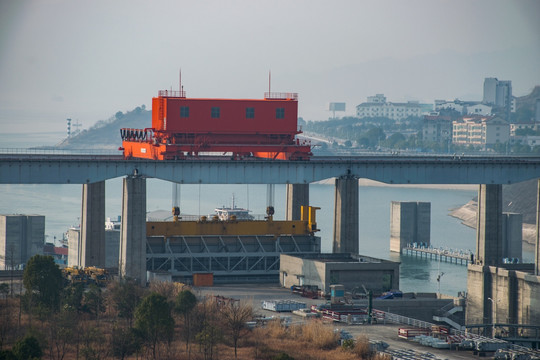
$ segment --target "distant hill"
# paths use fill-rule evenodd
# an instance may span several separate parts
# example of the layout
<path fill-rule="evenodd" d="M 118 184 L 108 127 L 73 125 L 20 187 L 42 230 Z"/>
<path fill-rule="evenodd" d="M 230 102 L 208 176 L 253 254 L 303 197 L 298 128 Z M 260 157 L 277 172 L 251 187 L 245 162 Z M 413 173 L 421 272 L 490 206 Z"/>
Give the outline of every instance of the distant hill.
<path fill-rule="evenodd" d="M 532 112 L 536 111 L 535 110 L 536 102 L 540 97 L 540 86 L 536 85 L 538 86 L 535 86 L 531 93 L 527 95 L 519 97 L 516 97 L 516 107 L 517 109 L 524 108 Z"/>
<path fill-rule="evenodd" d="M 151 112 L 142 107 L 138 107 L 133 110 L 125 113 L 119 112 L 107 120 L 98 121 L 96 124 L 87 130 L 84 130 L 78 134 L 64 140 L 54 147 L 57 149 L 108 149 L 106 150 L 116 149 L 121 146 L 120 128 L 133 128 L 142 129 L 151 127 Z"/>

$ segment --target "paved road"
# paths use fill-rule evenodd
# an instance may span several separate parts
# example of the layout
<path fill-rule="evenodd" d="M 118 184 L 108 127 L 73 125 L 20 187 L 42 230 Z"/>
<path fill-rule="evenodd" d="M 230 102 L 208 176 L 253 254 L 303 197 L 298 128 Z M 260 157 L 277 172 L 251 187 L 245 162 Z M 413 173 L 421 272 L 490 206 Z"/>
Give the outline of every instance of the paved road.
<path fill-rule="evenodd" d="M 354 336 L 365 335 L 371 340 L 380 340 L 385 342 L 391 346 L 387 350 L 414 352 L 417 357 L 411 357 L 411 359 L 439 359 L 458 360 L 475 358 L 471 352 L 453 351 L 426 347 L 414 342 L 398 338 L 398 328 L 403 326 L 392 324 L 358 325 L 336 324 L 335 328 L 346 330 Z M 252 302 L 256 313 L 265 316 L 292 316 L 288 313 L 277 313 L 261 309 L 261 302 L 264 300 L 295 300 L 305 302 L 307 306 L 324 303 L 324 300 L 316 300 L 304 298 L 293 294 L 287 289 L 281 288 L 275 285 L 247 284 L 245 285 L 223 285 L 211 287 L 206 287 L 194 288 L 194 292 L 199 296 L 212 295 L 216 295 L 239 299 L 244 299 Z M 293 323 L 301 323 L 305 319 L 292 315 Z M 429 357 L 430 353 L 435 357 Z"/>

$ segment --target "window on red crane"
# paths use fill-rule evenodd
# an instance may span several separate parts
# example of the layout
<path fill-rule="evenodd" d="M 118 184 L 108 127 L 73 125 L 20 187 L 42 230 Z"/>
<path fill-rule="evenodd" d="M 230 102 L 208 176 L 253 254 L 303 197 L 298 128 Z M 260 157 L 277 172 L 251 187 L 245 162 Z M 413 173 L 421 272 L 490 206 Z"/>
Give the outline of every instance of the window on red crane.
<path fill-rule="evenodd" d="M 183 118 L 188 118 L 189 116 L 189 107 L 187 106 L 181 106 L 180 111 L 180 117 Z"/>
<path fill-rule="evenodd" d="M 220 108 L 218 107 L 212 107 L 211 110 L 211 118 L 220 118 Z"/>
<path fill-rule="evenodd" d="M 249 119 L 254 119 L 255 115 L 255 108 L 251 107 L 247 107 L 246 110 L 246 118 Z"/>
<path fill-rule="evenodd" d="M 285 117 L 285 109 L 283 108 L 276 108 L 276 119 L 284 119 Z"/>

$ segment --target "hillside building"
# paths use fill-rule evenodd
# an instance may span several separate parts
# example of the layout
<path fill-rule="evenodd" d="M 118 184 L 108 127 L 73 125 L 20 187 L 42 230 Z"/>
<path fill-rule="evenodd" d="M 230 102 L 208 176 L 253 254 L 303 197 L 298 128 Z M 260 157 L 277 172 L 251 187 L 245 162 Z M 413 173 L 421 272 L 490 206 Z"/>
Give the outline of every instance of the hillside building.
<path fill-rule="evenodd" d="M 529 129 L 533 131 L 537 131 L 540 127 L 538 123 L 526 122 L 528 123 L 511 123 L 510 126 L 510 136 L 512 137 L 519 136 L 516 134 L 516 130 L 522 130 Z"/>
<path fill-rule="evenodd" d="M 474 101 L 462 101 L 458 99 L 452 101 L 440 100 L 435 100 L 434 106 L 436 111 L 440 111 L 445 109 L 449 109 L 454 110 L 458 112 L 462 115 L 484 115 L 482 116 L 490 115 L 492 111 L 492 106 L 487 105 L 480 102 Z"/>
<path fill-rule="evenodd" d="M 423 113 L 431 110 L 431 105 L 421 104 L 417 101 L 410 101 L 406 103 L 399 103 L 387 102 L 384 94 L 375 94 L 377 95 L 367 97 L 367 101 L 356 106 L 356 116 L 359 118 L 369 118 L 384 117 L 398 122 L 409 117 L 421 117 Z"/>
<path fill-rule="evenodd" d="M 440 143 L 447 143 L 451 141 L 452 137 L 452 120 L 449 116 L 433 115 L 432 114 L 423 116 L 423 123 L 422 130 L 423 140 L 428 141 Z"/>
<path fill-rule="evenodd" d="M 492 146 L 498 143 L 505 143 L 509 141 L 510 137 L 510 127 L 508 122 L 499 117 L 487 116 L 470 116 L 453 122 L 453 129 L 452 140 L 453 144 L 466 146 L 470 145 L 483 147 L 484 149 Z"/>
<path fill-rule="evenodd" d="M 32 256 L 43 253 L 45 226 L 45 216 L 39 215 L 18 215 L 0 215 L 0 270 L 4 270 L 21 268 Z"/>
<path fill-rule="evenodd" d="M 512 86 L 511 81 L 504 80 L 499 80 L 496 78 L 485 78 L 484 82 L 483 103 L 489 105 L 504 109 L 504 112 L 507 120 L 508 120 L 511 112 L 515 112 L 515 99 L 512 94 Z"/>

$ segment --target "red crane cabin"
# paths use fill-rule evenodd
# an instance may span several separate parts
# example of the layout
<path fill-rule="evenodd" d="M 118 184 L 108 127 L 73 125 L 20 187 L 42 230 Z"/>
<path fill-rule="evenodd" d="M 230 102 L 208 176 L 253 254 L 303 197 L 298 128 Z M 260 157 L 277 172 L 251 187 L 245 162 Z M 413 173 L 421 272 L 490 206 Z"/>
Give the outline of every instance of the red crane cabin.
<path fill-rule="evenodd" d="M 121 129 L 125 158 L 145 158 L 159 160 L 183 159 L 189 157 L 196 157 L 203 153 L 232 154 L 233 159 L 255 156 L 253 157 L 289 160 L 307 160 L 312 154 L 309 142 L 296 139 L 296 135 L 302 132 L 298 130 L 297 119 L 298 106 L 297 93 L 266 93 L 264 99 L 220 99 L 186 98 L 184 92 L 172 91 L 160 91 L 158 97 L 152 98 L 152 127 L 143 130 L 137 129 Z"/>

